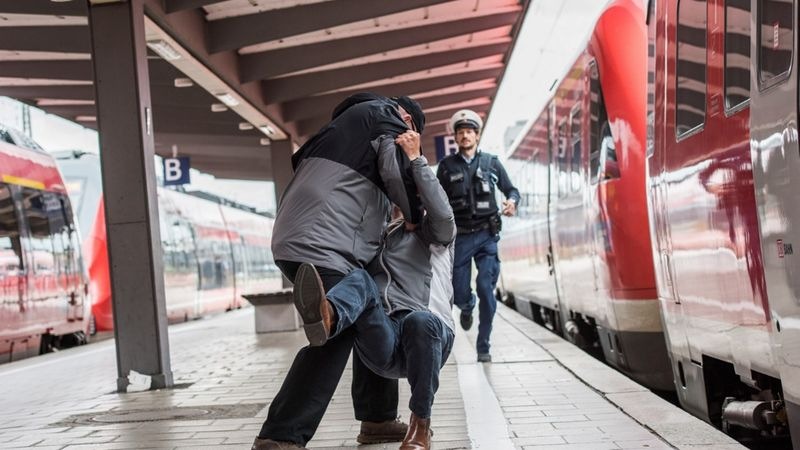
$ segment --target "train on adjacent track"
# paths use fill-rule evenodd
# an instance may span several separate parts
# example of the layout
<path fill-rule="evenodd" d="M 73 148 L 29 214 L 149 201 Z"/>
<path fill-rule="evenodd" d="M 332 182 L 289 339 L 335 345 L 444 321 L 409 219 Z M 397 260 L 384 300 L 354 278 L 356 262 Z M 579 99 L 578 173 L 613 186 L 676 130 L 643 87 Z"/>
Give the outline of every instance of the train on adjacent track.
<path fill-rule="evenodd" d="M 75 152 L 63 152 L 54 157 L 23 134 L 10 128 L 0 128 L 0 362 L 12 361 L 84 343 L 97 332 L 113 330 L 109 261 L 107 252 L 99 159 L 97 155 Z M 168 320 L 173 323 L 242 307 L 243 295 L 273 291 L 282 287 L 282 277 L 273 260 L 270 247 L 273 219 L 248 207 L 202 192 L 187 193 L 158 187 L 158 202 Z"/>
<path fill-rule="evenodd" d="M 90 298 L 88 294 L 89 281 L 83 269 L 79 234 L 73 218 L 71 202 L 54 158 L 23 134 L 10 128 L 0 127 L 0 361 L 5 362 L 23 358 L 58 348 L 84 343 L 90 327 Z"/>
<path fill-rule="evenodd" d="M 159 187 L 157 193 L 164 266 L 166 313 L 170 323 L 194 319 L 210 313 L 240 308 L 243 302 L 243 295 L 275 291 L 282 287 L 282 275 L 274 263 L 271 251 L 272 217 L 254 212 L 252 208 L 202 192 L 185 192 Z M 109 262 L 106 243 L 106 224 L 103 208 L 102 185 L 99 156 L 80 152 L 59 152 L 56 158 L 74 203 L 83 240 L 83 249 L 90 279 L 90 289 L 93 299 L 90 318 L 92 331 L 108 331 L 113 329 Z"/>
<path fill-rule="evenodd" d="M 674 391 L 684 409 L 722 429 L 743 442 L 800 444 L 800 262 L 792 247 L 800 241 L 800 156 L 798 149 L 797 0 L 649 0 L 611 0 L 601 14 L 583 49 L 541 112 L 514 143 L 506 164 L 522 195 L 517 216 L 506 221 L 499 249 L 503 264 L 500 294 L 528 317 L 581 346 L 648 387 L 662 391 Z"/>

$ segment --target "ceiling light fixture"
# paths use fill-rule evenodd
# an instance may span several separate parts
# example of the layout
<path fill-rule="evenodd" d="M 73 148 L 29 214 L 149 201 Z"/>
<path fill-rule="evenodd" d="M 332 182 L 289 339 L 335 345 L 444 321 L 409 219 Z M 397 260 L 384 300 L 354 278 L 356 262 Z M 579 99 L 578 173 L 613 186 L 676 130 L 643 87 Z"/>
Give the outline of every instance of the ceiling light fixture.
<path fill-rule="evenodd" d="M 211 111 L 214 112 L 223 112 L 228 110 L 228 107 L 221 103 L 212 103 L 211 106 Z"/>
<path fill-rule="evenodd" d="M 75 117 L 75 121 L 80 122 L 96 122 L 97 120 L 96 116 L 83 115 L 79 115 Z"/>
<path fill-rule="evenodd" d="M 235 97 L 229 93 L 225 92 L 222 93 L 214 94 L 216 98 L 226 105 L 230 107 L 234 107 L 239 105 L 239 101 Z"/>
<path fill-rule="evenodd" d="M 261 138 L 260 141 L 260 145 L 264 146 L 268 146 L 271 144 L 271 140 L 268 138 Z"/>
<path fill-rule="evenodd" d="M 156 39 L 147 41 L 147 46 L 165 60 L 170 61 L 177 60 L 181 58 L 181 54 L 166 41 L 162 39 Z"/>
<path fill-rule="evenodd" d="M 240 122 L 238 126 L 239 130 L 245 131 L 254 129 L 254 126 L 248 122 Z"/>
<path fill-rule="evenodd" d="M 265 126 L 259 126 L 259 130 L 269 136 L 271 136 L 276 133 L 275 132 L 274 128 L 268 125 L 263 125 Z"/>
<path fill-rule="evenodd" d="M 175 78 L 174 81 L 174 86 L 177 88 L 181 88 L 190 87 L 194 85 L 194 82 L 189 78 Z"/>

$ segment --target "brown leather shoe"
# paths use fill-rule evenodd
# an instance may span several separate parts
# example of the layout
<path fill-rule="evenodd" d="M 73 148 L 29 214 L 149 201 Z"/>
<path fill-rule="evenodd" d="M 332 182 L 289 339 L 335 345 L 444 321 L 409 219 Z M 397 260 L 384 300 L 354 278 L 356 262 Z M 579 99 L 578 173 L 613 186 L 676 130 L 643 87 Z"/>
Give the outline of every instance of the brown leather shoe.
<path fill-rule="evenodd" d="M 429 450 L 431 447 L 431 438 L 430 419 L 421 419 L 412 413 L 407 434 L 401 443 L 400 450 Z"/>
<path fill-rule="evenodd" d="M 361 426 L 360 433 L 357 437 L 357 442 L 361 444 L 376 444 L 401 441 L 405 436 L 409 426 L 398 418 L 397 419 L 381 422 L 369 422 L 365 421 L 361 422 Z"/>
<path fill-rule="evenodd" d="M 302 446 L 292 442 L 276 441 L 269 439 L 263 439 L 257 437 L 252 445 L 251 450 L 274 450 L 307 449 Z"/>
<path fill-rule="evenodd" d="M 298 269 L 295 279 L 293 294 L 294 303 L 304 323 L 304 330 L 311 346 L 322 346 L 327 342 L 334 324 L 334 311 L 332 306 L 325 296 L 325 290 L 318 272 L 312 264 L 302 263 Z"/>

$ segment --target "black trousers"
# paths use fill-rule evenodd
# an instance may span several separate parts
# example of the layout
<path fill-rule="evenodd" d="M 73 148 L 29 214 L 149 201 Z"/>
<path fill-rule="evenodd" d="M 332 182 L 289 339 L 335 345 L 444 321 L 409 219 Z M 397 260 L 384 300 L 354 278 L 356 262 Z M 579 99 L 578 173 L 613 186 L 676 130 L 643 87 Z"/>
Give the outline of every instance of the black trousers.
<path fill-rule="evenodd" d="M 270 406 L 267 418 L 258 436 L 272 440 L 293 442 L 304 446 L 313 436 L 333 395 L 345 368 L 354 343 L 355 329 L 352 327 L 319 347 L 306 346 L 299 351 L 279 391 Z M 356 420 L 375 422 L 391 420 L 397 417 L 398 395 L 398 381 L 378 376 L 365 366 L 357 354 L 353 353 L 353 379 L 351 391 Z M 337 271 L 316 267 L 327 292 L 346 275 Z M 290 281 L 294 279 L 300 263 L 285 261 L 275 261 L 277 265 Z"/>

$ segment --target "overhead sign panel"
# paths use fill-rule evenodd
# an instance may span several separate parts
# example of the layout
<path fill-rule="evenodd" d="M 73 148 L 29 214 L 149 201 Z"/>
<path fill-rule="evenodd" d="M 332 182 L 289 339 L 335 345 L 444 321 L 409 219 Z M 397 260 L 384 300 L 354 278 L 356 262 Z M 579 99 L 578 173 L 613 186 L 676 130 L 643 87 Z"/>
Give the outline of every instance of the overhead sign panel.
<path fill-rule="evenodd" d="M 179 185 L 190 183 L 190 157 L 177 157 L 175 158 L 163 158 L 164 186 Z"/>
<path fill-rule="evenodd" d="M 441 135 L 434 138 L 436 152 L 437 162 L 442 160 L 446 157 L 450 155 L 458 153 L 458 147 L 455 140 L 454 136 L 450 135 Z"/>

